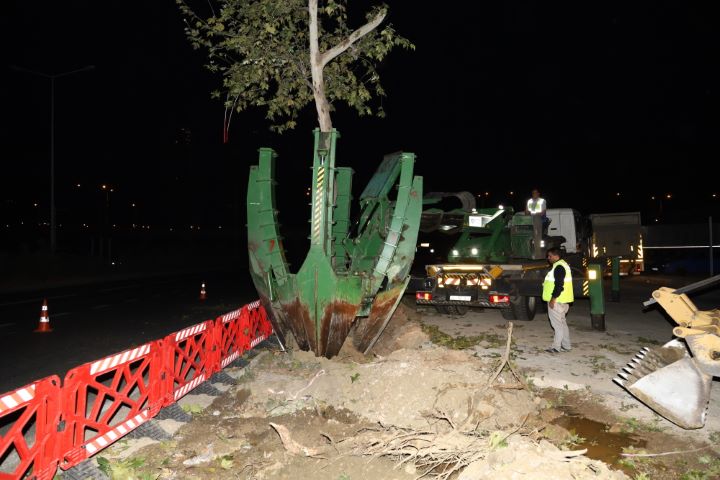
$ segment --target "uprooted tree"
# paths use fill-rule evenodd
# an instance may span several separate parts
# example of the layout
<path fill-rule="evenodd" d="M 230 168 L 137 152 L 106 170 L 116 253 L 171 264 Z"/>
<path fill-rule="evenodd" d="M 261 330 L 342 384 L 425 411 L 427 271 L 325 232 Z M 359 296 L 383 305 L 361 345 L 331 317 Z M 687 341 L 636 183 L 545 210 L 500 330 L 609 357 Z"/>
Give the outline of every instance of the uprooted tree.
<path fill-rule="evenodd" d="M 240 112 L 252 106 L 264 108 L 272 129 L 281 132 L 295 127 L 299 112 L 313 99 L 315 103 L 321 132 L 332 131 L 331 112 L 335 103 L 344 102 L 362 115 L 375 114 L 383 116 L 382 105 L 371 106 L 373 98 L 383 97 L 384 93 L 376 67 L 394 47 L 415 48 L 408 40 L 397 34 L 389 23 L 379 29 L 387 14 L 387 6 L 376 6 L 366 14 L 367 23 L 354 30 L 348 25 L 348 10 L 345 0 L 220 0 L 218 9 L 212 9 L 210 16 L 203 17 L 183 0 L 177 1 L 186 19 L 186 33 L 195 48 L 206 48 L 209 56 L 207 68 L 223 75 L 223 89 L 212 94 L 225 100 L 226 112 Z"/>

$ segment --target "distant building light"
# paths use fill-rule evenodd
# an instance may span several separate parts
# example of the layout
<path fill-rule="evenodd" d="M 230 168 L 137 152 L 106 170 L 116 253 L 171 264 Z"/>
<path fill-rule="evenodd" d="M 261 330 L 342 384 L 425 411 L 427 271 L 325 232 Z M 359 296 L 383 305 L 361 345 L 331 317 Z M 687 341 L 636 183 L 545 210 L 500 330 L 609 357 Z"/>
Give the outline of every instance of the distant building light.
<path fill-rule="evenodd" d="M 81 186 L 80 182 L 79 184 L 78 182 L 76 185 L 77 188 L 80 188 Z"/>
<path fill-rule="evenodd" d="M 617 191 L 616 196 L 620 196 L 621 194 L 622 193 L 618 192 Z"/>
<path fill-rule="evenodd" d="M 102 186 L 101 184 L 101 189 L 105 190 L 107 189 L 107 185 L 103 184 Z"/>
<path fill-rule="evenodd" d="M 667 199 L 671 199 L 672 198 L 672 194 L 667 194 L 666 197 Z"/>
<path fill-rule="evenodd" d="M 220 225 L 219 224 L 218 229 L 222 229 L 222 226 Z"/>
<path fill-rule="evenodd" d="M 131 204 L 132 207 L 136 207 L 136 204 L 134 203 Z"/>

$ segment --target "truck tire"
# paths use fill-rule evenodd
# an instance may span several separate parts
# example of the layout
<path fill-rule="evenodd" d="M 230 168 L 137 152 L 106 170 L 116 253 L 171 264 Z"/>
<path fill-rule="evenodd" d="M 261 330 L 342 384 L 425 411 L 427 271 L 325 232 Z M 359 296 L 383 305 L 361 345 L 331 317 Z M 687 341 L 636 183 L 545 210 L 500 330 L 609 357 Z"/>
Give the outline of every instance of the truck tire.
<path fill-rule="evenodd" d="M 501 308 L 500 310 L 502 317 L 506 320 L 516 320 L 516 317 L 514 312 L 512 308 Z"/>
<path fill-rule="evenodd" d="M 436 305 L 436 309 L 440 314 L 444 314 L 458 316 L 464 316 L 468 312 L 469 308 L 468 306 L 456 305 Z"/>
<path fill-rule="evenodd" d="M 510 307 L 515 319 L 525 321 L 530 321 L 534 319 L 537 308 L 537 297 L 531 296 L 520 296 L 516 297 L 511 297 Z"/>

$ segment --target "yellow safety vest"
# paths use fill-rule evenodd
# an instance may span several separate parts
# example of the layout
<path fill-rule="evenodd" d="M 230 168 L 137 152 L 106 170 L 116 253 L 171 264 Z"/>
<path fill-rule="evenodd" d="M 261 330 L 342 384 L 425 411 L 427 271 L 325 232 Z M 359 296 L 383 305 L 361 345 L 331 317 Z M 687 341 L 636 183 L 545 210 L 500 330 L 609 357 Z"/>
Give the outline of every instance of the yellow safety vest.
<path fill-rule="evenodd" d="M 543 290 L 542 299 L 545 301 L 550 301 L 552 297 L 552 293 L 555 285 L 554 270 L 559 266 L 565 269 L 565 276 L 563 289 L 556 301 L 560 303 L 570 303 L 574 302 L 574 297 L 571 270 L 566 261 L 561 259 L 553 264 L 552 268 L 547 274 L 543 283 Z"/>
<path fill-rule="evenodd" d="M 532 214 L 541 214 L 545 203 L 545 200 L 542 198 L 538 198 L 537 200 L 530 198 L 527 203 L 527 210 Z"/>

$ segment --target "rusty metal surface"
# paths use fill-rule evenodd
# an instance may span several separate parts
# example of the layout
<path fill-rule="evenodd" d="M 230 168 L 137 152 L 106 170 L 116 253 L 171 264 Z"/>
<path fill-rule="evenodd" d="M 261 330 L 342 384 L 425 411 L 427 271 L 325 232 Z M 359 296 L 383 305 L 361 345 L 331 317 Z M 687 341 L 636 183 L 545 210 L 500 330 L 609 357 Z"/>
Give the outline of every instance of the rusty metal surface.
<path fill-rule="evenodd" d="M 288 326 L 296 340 L 300 349 L 305 351 L 310 350 L 317 353 L 317 345 L 314 324 L 307 306 L 303 304 L 298 297 L 292 303 L 281 304 L 282 314 L 286 320 Z"/>
<path fill-rule="evenodd" d="M 374 345 L 395 311 L 408 283 L 406 282 L 389 290 L 379 293 L 376 297 L 373 303 L 369 314 L 367 318 L 358 320 L 353 340 L 355 347 L 360 351 L 367 354 Z"/>
<path fill-rule="evenodd" d="M 322 320 L 320 340 L 321 348 L 318 354 L 330 358 L 338 354 L 348 334 L 353 321 L 356 316 L 360 306 L 342 301 L 336 301 L 326 306 Z"/>

